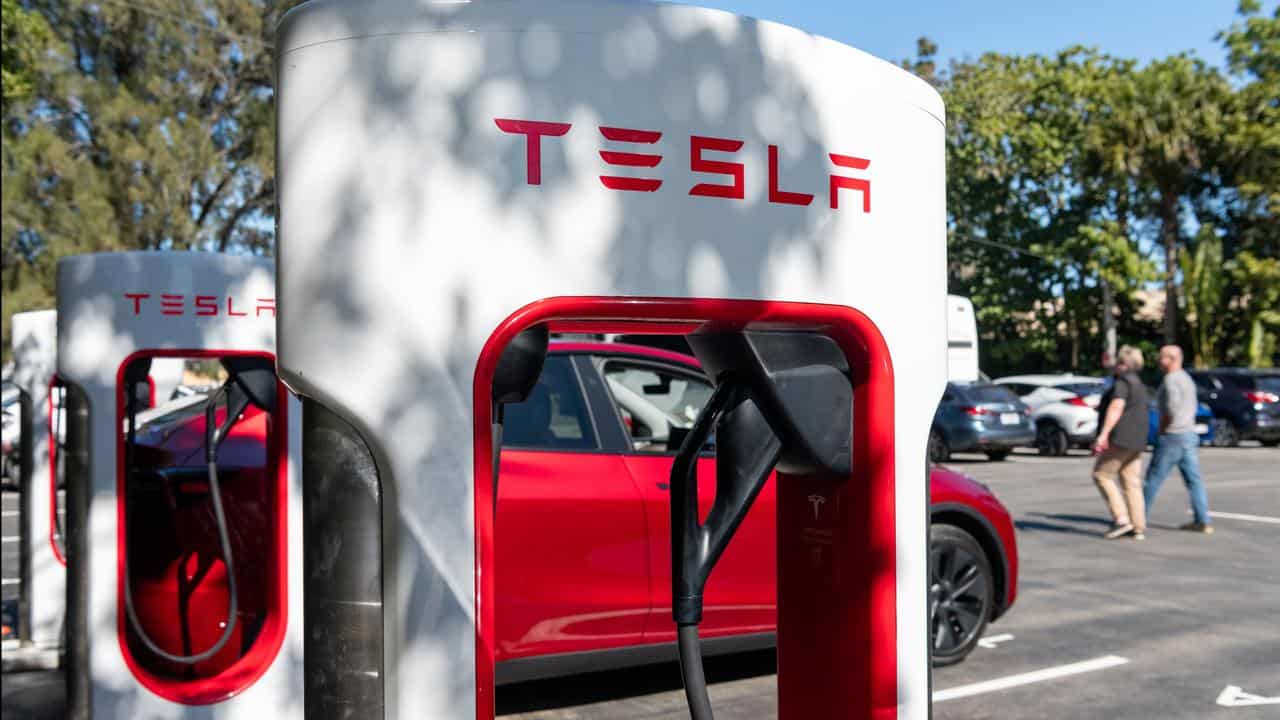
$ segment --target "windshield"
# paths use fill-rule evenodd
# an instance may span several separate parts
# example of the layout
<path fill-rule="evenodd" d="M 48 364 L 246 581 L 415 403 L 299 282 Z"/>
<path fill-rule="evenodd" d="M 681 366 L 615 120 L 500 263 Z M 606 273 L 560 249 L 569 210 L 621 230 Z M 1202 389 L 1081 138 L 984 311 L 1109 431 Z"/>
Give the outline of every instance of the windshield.
<path fill-rule="evenodd" d="M 994 403 L 1015 403 L 1019 401 L 1018 397 L 1007 387 L 1000 385 L 972 385 L 964 388 L 964 394 L 973 402 L 981 404 Z"/>

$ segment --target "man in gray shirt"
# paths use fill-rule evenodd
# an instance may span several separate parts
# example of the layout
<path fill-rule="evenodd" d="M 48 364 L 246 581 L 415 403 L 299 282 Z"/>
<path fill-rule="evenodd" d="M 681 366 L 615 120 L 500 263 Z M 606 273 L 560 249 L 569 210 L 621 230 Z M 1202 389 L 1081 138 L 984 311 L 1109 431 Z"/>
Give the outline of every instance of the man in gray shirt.
<path fill-rule="evenodd" d="M 1152 458 L 1144 482 L 1144 498 L 1147 511 L 1151 509 L 1159 489 L 1176 464 L 1179 468 L 1190 497 L 1194 518 L 1192 522 L 1182 525 L 1181 529 L 1209 534 L 1213 532 L 1209 514 L 1207 495 L 1201 478 L 1198 455 L 1199 437 L 1195 430 L 1195 419 L 1198 402 L 1194 381 L 1183 368 L 1183 353 L 1177 345 L 1166 345 L 1159 350 L 1159 363 L 1165 375 L 1157 394 L 1157 402 L 1159 417 L 1159 433 Z"/>

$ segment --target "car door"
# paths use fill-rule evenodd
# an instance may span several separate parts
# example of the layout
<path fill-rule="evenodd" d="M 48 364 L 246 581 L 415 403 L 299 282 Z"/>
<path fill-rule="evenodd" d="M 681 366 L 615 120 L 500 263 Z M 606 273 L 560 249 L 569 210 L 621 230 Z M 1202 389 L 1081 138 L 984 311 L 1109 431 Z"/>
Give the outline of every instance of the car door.
<path fill-rule="evenodd" d="M 670 472 L 681 437 L 679 430 L 689 429 L 714 389 L 697 369 L 638 358 L 606 357 L 597 362 L 631 440 L 631 451 L 623 458 L 644 500 L 650 537 L 650 593 L 652 610 L 645 634 L 646 643 L 674 642 L 675 630 L 671 615 Z M 774 631 L 776 623 L 775 501 L 774 484 L 771 477 L 711 575 L 704 598 L 704 618 L 700 631 L 705 637 Z M 698 461 L 699 509 L 704 518 L 714 500 L 715 460 L 709 451 Z"/>
<path fill-rule="evenodd" d="M 649 558 L 645 506 L 619 451 L 620 433 L 612 448 L 602 441 L 610 436 L 597 430 L 597 414 L 585 394 L 581 375 L 572 355 L 551 354 L 527 402 L 506 406 L 497 496 L 495 579 L 496 584 L 497 660 L 640 644 L 650 607 Z"/>

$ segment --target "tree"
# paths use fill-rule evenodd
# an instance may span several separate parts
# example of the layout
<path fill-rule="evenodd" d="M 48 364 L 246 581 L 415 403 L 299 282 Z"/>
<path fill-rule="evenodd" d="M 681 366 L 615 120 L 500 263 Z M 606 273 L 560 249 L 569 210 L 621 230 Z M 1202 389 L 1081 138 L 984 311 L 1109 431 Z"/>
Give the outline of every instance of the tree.
<path fill-rule="evenodd" d="M 1271 359 L 1277 348 L 1277 333 L 1280 329 L 1280 258 L 1260 258 L 1247 251 L 1239 254 L 1229 265 L 1229 270 L 1244 292 L 1240 301 L 1248 330 L 1246 346 L 1247 363 L 1249 367 L 1271 367 Z"/>
<path fill-rule="evenodd" d="M 1223 265 L 1222 242 L 1213 226 L 1205 225 L 1199 231 L 1194 251 L 1182 250 L 1180 261 L 1188 319 L 1192 327 L 1193 363 L 1195 367 L 1213 367 L 1220 364 L 1218 348 L 1223 338 L 1222 316 L 1226 310 L 1225 297 L 1229 276 Z"/>
<path fill-rule="evenodd" d="M 30 91 L 5 105 L 6 140 L 3 153 L 3 216 L 4 342 L 8 348 L 8 313 L 51 304 L 56 259 L 72 253 L 120 250 L 190 249 L 268 253 L 272 247 L 274 199 L 273 138 L 273 60 L 269 42 L 279 10 L 258 0 L 194 0 L 173 6 L 77 0 L 28 0 L 22 13 L 51 32 L 40 64 L 14 64 Z M 9 4 L 6 0 L 6 79 L 9 71 Z"/>
<path fill-rule="evenodd" d="M 1130 135 L 1134 138 L 1139 181 L 1151 189 L 1155 203 L 1153 215 L 1158 219 L 1165 266 L 1164 271 L 1165 299 L 1163 337 L 1165 343 L 1177 343 L 1177 276 L 1184 200 L 1196 192 L 1206 175 L 1214 173 L 1215 146 L 1228 128 L 1224 119 L 1230 88 L 1225 78 L 1199 60 L 1185 54 L 1151 62 L 1134 76 L 1140 111 L 1129 119 L 1137 124 Z"/>
<path fill-rule="evenodd" d="M 2 0 L 0 11 L 3 44 L 0 48 L 0 71 L 3 87 L 3 104 L 6 108 L 12 101 L 22 100 L 30 95 L 42 53 L 51 37 L 51 33 L 42 16 L 22 8 L 17 0 Z"/>
<path fill-rule="evenodd" d="M 1132 304 L 1130 297 L 1153 271 L 1129 230 L 1130 207 L 1140 193 L 1129 176 L 1129 161 L 1112 157 L 1114 148 L 1127 146 L 1123 140 L 1098 131 L 1122 102 L 1117 98 L 1133 63 L 1075 47 L 1052 57 L 987 54 L 975 62 L 953 63 L 943 85 L 948 111 L 948 201 L 952 290 L 971 296 L 978 309 L 988 373 L 1039 366 L 1077 368 L 1100 355 L 1104 340 L 1103 281 L 1110 283 L 1122 308 Z"/>

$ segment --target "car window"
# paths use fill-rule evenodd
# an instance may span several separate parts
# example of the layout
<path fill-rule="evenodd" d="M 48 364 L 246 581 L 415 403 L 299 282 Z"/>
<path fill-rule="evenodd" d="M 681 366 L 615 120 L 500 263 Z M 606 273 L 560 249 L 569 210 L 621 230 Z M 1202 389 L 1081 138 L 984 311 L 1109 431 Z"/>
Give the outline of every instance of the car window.
<path fill-rule="evenodd" d="M 1214 377 L 1218 388 L 1225 390 L 1251 389 L 1253 386 L 1252 379 L 1247 376 L 1231 373 L 1223 373 Z"/>
<path fill-rule="evenodd" d="M 1071 383 L 1065 383 L 1054 386 L 1057 389 L 1076 394 L 1076 395 L 1085 396 L 1103 393 L 1104 384 L 1101 382 L 1075 382 Z"/>
<path fill-rule="evenodd" d="M 577 376 L 567 355 L 552 355 L 547 358 L 538 381 L 530 395 L 524 402 L 507 405 L 504 411 L 503 434 L 503 446 L 533 449 L 562 450 L 594 449 L 598 447 L 596 436 Z"/>
<path fill-rule="evenodd" d="M 971 385 L 965 388 L 965 394 L 972 403 L 1008 403 L 1015 402 L 1019 399 L 1010 388 L 1000 385 Z"/>
<path fill-rule="evenodd" d="M 641 452 L 674 452 L 675 441 L 684 437 L 680 431 L 690 428 L 714 390 L 709 382 L 690 373 L 648 364 L 619 362 L 606 363 L 604 370 L 605 380 L 629 434 L 634 450 Z"/>

